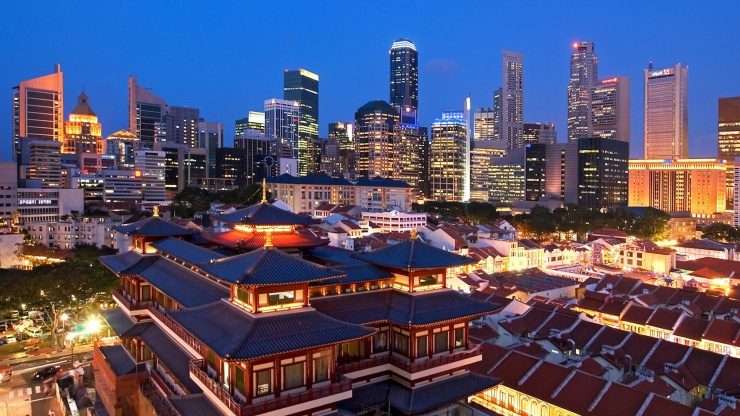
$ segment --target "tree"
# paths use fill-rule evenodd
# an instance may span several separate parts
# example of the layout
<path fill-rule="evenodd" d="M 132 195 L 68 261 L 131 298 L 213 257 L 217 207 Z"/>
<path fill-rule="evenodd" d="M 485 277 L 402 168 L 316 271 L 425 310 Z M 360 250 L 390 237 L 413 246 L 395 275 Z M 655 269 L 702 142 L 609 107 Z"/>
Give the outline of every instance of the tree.
<path fill-rule="evenodd" d="M 670 230 L 668 226 L 671 217 L 666 213 L 655 208 L 647 207 L 644 215 L 635 219 L 631 233 L 638 237 L 650 240 L 657 241 L 664 240 L 668 238 L 670 234 Z"/>
<path fill-rule="evenodd" d="M 715 222 L 706 226 L 702 230 L 702 234 L 703 238 L 719 241 L 726 242 L 738 242 L 738 230 L 730 225 L 723 223 L 719 222 Z"/>

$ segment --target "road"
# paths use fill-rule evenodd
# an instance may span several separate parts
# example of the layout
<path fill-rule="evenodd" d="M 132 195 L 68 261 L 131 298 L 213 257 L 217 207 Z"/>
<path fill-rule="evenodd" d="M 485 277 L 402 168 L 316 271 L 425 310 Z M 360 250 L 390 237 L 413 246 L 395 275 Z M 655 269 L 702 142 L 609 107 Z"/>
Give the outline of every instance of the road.
<path fill-rule="evenodd" d="M 72 368 L 69 351 L 61 351 L 49 352 L 38 355 L 2 360 L 1 362 L 10 364 L 13 369 L 12 381 L 0 385 L 0 416 L 33 416 L 37 415 L 48 416 L 50 410 L 59 416 L 64 414 L 53 393 L 47 395 L 44 391 L 45 383 L 34 379 L 33 373 L 47 366 L 60 365 L 65 373 Z M 90 353 L 91 347 L 75 349 L 74 359 Z"/>

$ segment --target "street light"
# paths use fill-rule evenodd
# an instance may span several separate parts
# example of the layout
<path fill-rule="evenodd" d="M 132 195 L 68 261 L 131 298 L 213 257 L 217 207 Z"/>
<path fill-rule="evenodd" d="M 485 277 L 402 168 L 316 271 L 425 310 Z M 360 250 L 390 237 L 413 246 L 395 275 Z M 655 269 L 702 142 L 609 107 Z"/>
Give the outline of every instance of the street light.
<path fill-rule="evenodd" d="M 72 334 L 68 334 L 66 337 L 66 338 L 70 343 L 71 346 L 70 363 L 73 363 L 74 345 L 74 335 Z"/>

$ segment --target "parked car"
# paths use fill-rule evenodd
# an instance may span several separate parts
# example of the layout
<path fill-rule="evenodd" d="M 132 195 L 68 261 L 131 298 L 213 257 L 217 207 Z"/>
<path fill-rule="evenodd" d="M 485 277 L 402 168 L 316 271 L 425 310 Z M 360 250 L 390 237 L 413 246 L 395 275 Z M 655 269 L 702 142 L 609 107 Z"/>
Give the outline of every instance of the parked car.
<path fill-rule="evenodd" d="M 0 321 L 0 333 L 2 333 L 6 332 L 9 328 L 9 324 L 5 321 Z"/>
<path fill-rule="evenodd" d="M 61 372 L 61 366 L 56 365 L 58 366 L 55 366 L 47 367 L 34 373 L 34 378 L 38 380 L 44 380 L 50 377 L 56 375 L 60 370 Z"/>
<path fill-rule="evenodd" d="M 27 334 L 33 338 L 40 338 L 44 333 L 45 332 L 41 329 L 36 327 L 28 327 L 25 331 Z"/>
<path fill-rule="evenodd" d="M 13 335 L 8 335 L 4 338 L 7 343 L 14 343 L 18 342 L 17 338 Z"/>

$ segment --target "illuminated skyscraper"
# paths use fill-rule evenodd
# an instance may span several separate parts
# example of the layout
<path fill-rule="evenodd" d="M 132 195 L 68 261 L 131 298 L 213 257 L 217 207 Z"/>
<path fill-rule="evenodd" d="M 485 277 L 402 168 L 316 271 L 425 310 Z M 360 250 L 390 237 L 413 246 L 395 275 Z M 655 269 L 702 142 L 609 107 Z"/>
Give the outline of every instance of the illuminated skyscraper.
<path fill-rule="evenodd" d="M 557 142 L 557 133 L 553 123 L 523 123 L 523 141 L 525 145 L 530 144 L 552 144 Z"/>
<path fill-rule="evenodd" d="M 726 161 L 728 169 L 727 174 L 727 196 L 728 202 L 734 199 L 734 163 L 737 157 L 740 157 L 740 97 L 730 97 L 718 99 L 718 158 Z M 735 205 L 735 209 L 740 208 Z"/>
<path fill-rule="evenodd" d="M 339 147 L 340 162 L 339 163 L 339 172 L 343 174 L 348 173 L 350 177 L 354 175 L 355 167 L 355 157 L 354 126 L 350 123 L 337 122 L 328 124 L 328 136 L 330 141 L 333 139 Z"/>
<path fill-rule="evenodd" d="M 418 53 L 413 42 L 405 38 L 401 38 L 394 41 L 389 52 L 390 58 L 390 105 L 397 108 L 401 107 L 416 111 L 418 110 Z"/>
<path fill-rule="evenodd" d="M 63 73 L 57 63 L 52 74 L 24 81 L 14 88 L 13 99 L 13 160 L 17 162 L 20 155 L 20 137 L 30 137 L 42 139 L 48 139 L 62 142 L 64 134 L 63 125 L 64 112 L 63 107 Z"/>
<path fill-rule="evenodd" d="M 298 138 L 298 163 L 299 175 L 304 176 L 310 173 L 317 173 L 320 161 L 312 156 L 313 141 L 318 139 L 319 133 L 318 123 L 319 109 L 319 75 L 303 69 L 297 70 L 286 70 L 284 74 L 284 99 L 298 102 L 300 106 L 299 115 Z"/>
<path fill-rule="evenodd" d="M 470 175 L 467 152 L 469 148 L 469 143 L 466 124 L 462 112 L 444 112 L 442 118 L 434 121 L 431 127 L 430 162 L 430 173 L 431 195 L 434 200 L 459 201 L 466 201 L 466 188 L 469 192 L 470 186 L 469 182 Z"/>
<path fill-rule="evenodd" d="M 235 136 L 241 135 L 247 130 L 255 130 L 265 134 L 265 113 L 263 112 L 249 111 L 248 116 L 244 118 L 236 120 L 235 125 Z"/>
<path fill-rule="evenodd" d="M 630 81 L 628 77 L 619 76 L 601 80 L 592 87 L 590 102 L 590 136 L 620 140 L 626 142 L 630 142 Z"/>
<path fill-rule="evenodd" d="M 69 119 L 65 124 L 64 144 L 62 150 L 63 153 L 71 153 L 76 154 L 87 153 L 104 154 L 103 147 L 102 128 L 94 111 L 91 109 L 87 95 L 83 91 L 78 98 L 78 105 L 69 113 Z"/>
<path fill-rule="evenodd" d="M 473 133 L 474 141 L 491 140 L 495 140 L 495 113 L 493 108 L 478 108 L 474 114 Z"/>
<path fill-rule="evenodd" d="M 644 70 L 644 149 L 645 159 L 683 159 L 688 158 L 688 67 L 681 67 L 680 62 L 672 68 L 653 70 L 651 62 L 648 69 Z"/>
<path fill-rule="evenodd" d="M 356 171 L 357 176 L 371 178 L 378 176 L 386 178 L 392 177 L 397 166 L 395 157 L 393 153 L 394 145 L 398 133 L 400 114 L 386 102 L 381 100 L 370 101 L 355 112 L 355 149 Z"/>
<path fill-rule="evenodd" d="M 192 148 L 197 147 L 198 137 L 197 123 L 200 119 L 199 109 L 195 108 L 182 107 L 178 106 L 169 106 L 166 110 L 163 120 L 165 128 L 166 143 L 182 144 Z"/>
<path fill-rule="evenodd" d="M 273 98 L 264 102 L 265 124 L 265 134 L 278 138 L 282 142 L 290 146 L 291 159 L 298 160 L 299 120 L 300 109 L 298 101 L 281 100 Z"/>
<path fill-rule="evenodd" d="M 138 136 L 140 147 L 151 149 L 155 141 L 158 126 L 161 126 L 166 112 L 166 101 L 153 93 L 147 88 L 138 85 L 136 76 L 130 76 L 128 84 L 129 94 L 129 131 Z"/>
<path fill-rule="evenodd" d="M 127 130 L 121 130 L 112 134 L 106 138 L 106 154 L 114 156 L 115 162 L 115 166 L 123 170 L 134 170 L 134 156 L 135 152 L 139 147 L 139 140 L 136 135 Z"/>
<path fill-rule="evenodd" d="M 568 135 L 568 141 L 573 141 L 579 138 L 591 136 L 590 119 L 591 88 L 598 81 L 598 59 L 594 52 L 594 42 L 586 41 L 584 42 L 574 42 L 573 46 L 574 52 L 570 60 L 570 82 L 568 88 L 568 117 L 567 121 Z"/>
<path fill-rule="evenodd" d="M 502 54 L 503 68 L 502 72 L 503 78 L 502 83 L 503 85 L 500 92 L 500 139 L 506 141 L 508 150 L 523 146 L 523 54 L 520 52 L 513 52 L 504 50 Z M 496 97 L 494 97 L 494 108 L 496 108 Z"/>

